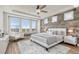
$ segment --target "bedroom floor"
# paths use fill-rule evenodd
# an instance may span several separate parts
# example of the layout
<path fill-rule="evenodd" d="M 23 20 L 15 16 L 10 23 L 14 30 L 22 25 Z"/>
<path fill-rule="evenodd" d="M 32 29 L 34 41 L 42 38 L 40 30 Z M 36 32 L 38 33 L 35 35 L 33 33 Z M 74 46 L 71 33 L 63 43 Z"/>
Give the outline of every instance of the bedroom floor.
<path fill-rule="evenodd" d="M 23 39 L 25 40 L 21 40 L 14 42 L 10 42 L 6 51 L 6 54 L 20 54 L 20 51 L 17 43 L 21 41 L 26 41 L 30 39 Z M 70 48 L 70 51 L 69 49 L 68 54 L 79 54 L 79 47 L 78 47 L 64 43 L 60 43 L 60 44 Z"/>

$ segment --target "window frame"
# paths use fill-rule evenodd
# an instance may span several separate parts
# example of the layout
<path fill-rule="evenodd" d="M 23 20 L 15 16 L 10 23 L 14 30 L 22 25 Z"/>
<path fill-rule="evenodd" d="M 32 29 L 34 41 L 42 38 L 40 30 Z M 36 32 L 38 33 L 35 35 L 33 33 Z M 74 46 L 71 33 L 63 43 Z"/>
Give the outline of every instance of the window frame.
<path fill-rule="evenodd" d="M 36 21 L 36 26 L 35 31 L 36 29 L 35 33 L 37 30 L 37 20 L 31 20 L 31 31 L 32 29 L 32 21 Z M 33 31 L 32 30 L 32 32 L 33 32 Z"/>
<path fill-rule="evenodd" d="M 64 15 L 64 21 L 73 20 L 74 18 L 74 11 L 67 11 L 69 12 L 65 12 Z M 68 13 L 69 15 L 71 18 L 68 18 Z M 69 14 L 70 12 L 71 14 L 72 15 Z"/>
<path fill-rule="evenodd" d="M 32 33 L 37 32 L 37 30 L 38 26 L 37 28 L 38 24 L 37 26 L 38 20 L 36 19 L 32 19 L 24 17 L 26 18 L 17 17 L 15 14 L 14 16 L 8 15 L 8 24 L 9 22 L 8 27 L 9 30 L 7 31 L 11 33 L 14 31 L 11 31 L 10 22 L 10 18 L 12 17 L 16 17 L 20 19 L 19 32 L 23 32 L 22 29 L 22 20 L 29 20 L 29 25 L 30 27 L 29 30 L 30 28 L 29 32 L 26 33 L 34 32 Z M 36 21 L 36 31 L 33 32 L 32 29 L 32 21 Z"/>
<path fill-rule="evenodd" d="M 52 16 L 52 23 L 57 22 L 58 21 L 58 16 L 55 15 L 55 16 Z M 56 18 L 56 19 L 55 18 Z M 55 19 L 55 20 L 54 20 Z"/>
<path fill-rule="evenodd" d="M 25 20 L 29 20 L 29 28 L 23 28 L 26 29 L 25 31 L 26 33 L 26 30 L 29 29 L 29 33 L 31 28 L 30 24 L 31 26 L 30 22 L 31 22 L 29 19 L 25 18 L 21 18 L 21 31 L 22 33 L 22 28 L 23 30 L 22 25 L 22 21 Z"/>
<path fill-rule="evenodd" d="M 48 22 L 48 18 L 45 18 L 44 20 L 44 24 L 47 24 Z"/>
<path fill-rule="evenodd" d="M 20 18 L 19 17 L 9 16 L 8 15 L 9 19 L 9 31 L 11 32 L 15 32 L 17 31 L 12 31 L 11 28 L 11 19 L 9 18 L 18 18 L 19 20 L 19 29 L 18 27 L 19 31 L 17 32 L 20 32 Z"/>

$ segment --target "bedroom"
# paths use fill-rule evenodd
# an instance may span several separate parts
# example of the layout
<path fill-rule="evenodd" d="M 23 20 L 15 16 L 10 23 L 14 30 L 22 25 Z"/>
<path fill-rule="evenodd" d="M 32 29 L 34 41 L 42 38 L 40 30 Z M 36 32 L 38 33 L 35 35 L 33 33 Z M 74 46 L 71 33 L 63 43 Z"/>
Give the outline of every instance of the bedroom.
<path fill-rule="evenodd" d="M 1 5 L 0 6 L 0 16 L 1 14 L 0 19 L 1 19 L 0 22 L 0 34 L 1 32 L 0 36 L 1 38 L 0 43 L 1 41 L 0 46 L 1 44 L 0 49 L 0 54 L 79 54 L 79 6 L 69 5 L 3 5 L 5 6 Z"/>

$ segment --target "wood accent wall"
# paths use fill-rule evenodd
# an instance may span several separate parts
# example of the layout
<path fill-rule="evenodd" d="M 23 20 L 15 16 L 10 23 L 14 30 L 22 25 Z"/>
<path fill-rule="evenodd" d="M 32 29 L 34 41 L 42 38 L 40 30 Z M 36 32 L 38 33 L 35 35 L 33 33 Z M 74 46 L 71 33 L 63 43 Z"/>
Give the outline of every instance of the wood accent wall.
<path fill-rule="evenodd" d="M 71 9 L 74 11 L 74 20 L 72 20 L 64 21 L 64 12 L 57 14 L 58 18 L 58 21 L 54 23 L 52 23 L 52 17 L 51 15 L 48 19 L 48 24 L 44 24 L 44 20 L 41 20 L 40 25 L 41 23 L 40 28 L 41 26 L 41 31 L 39 32 L 43 32 L 45 27 L 50 28 L 65 28 L 69 29 L 67 28 L 72 27 L 79 28 L 79 7 L 75 9 Z M 72 10 L 69 10 L 65 12 L 71 11 Z"/>

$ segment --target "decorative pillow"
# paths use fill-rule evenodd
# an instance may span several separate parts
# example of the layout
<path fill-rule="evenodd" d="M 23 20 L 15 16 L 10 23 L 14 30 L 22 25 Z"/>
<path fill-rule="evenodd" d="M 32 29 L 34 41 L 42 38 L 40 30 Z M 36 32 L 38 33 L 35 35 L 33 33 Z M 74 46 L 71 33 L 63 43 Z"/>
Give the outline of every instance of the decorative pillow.
<path fill-rule="evenodd" d="M 64 35 L 65 34 L 62 30 L 61 33 L 61 35 Z"/>
<path fill-rule="evenodd" d="M 55 31 L 53 31 L 53 35 L 56 35 Z"/>
<path fill-rule="evenodd" d="M 52 35 L 52 34 L 51 30 L 48 30 L 47 33 Z"/>
<path fill-rule="evenodd" d="M 63 31 L 59 31 L 58 34 L 59 35 L 64 35 L 64 32 Z"/>
<path fill-rule="evenodd" d="M 55 34 L 58 35 L 58 31 L 55 31 Z"/>
<path fill-rule="evenodd" d="M 52 35 L 54 35 L 54 31 L 52 31 Z"/>
<path fill-rule="evenodd" d="M 54 31 L 53 30 L 52 35 L 58 35 L 58 31 Z"/>

